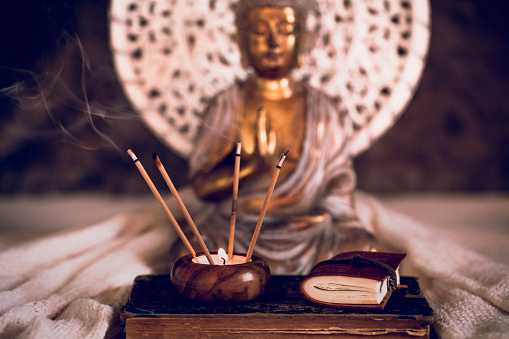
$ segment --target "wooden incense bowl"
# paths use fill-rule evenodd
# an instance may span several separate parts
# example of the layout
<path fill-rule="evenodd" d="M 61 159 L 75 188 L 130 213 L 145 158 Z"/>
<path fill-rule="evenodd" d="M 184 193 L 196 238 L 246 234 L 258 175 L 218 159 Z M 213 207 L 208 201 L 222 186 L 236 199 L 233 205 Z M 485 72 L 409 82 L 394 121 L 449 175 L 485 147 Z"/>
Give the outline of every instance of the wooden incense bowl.
<path fill-rule="evenodd" d="M 191 254 L 180 258 L 174 264 L 171 274 L 171 281 L 180 294 L 192 300 L 204 302 L 220 301 L 223 302 L 243 302 L 253 300 L 263 293 L 270 279 L 270 269 L 266 261 L 261 258 L 253 256 L 251 262 L 244 263 L 245 254 L 234 253 L 232 264 L 223 265 L 223 262 L 216 253 L 210 253 L 217 264 L 211 266 L 203 254 L 196 254 L 200 263 L 196 263 Z"/>

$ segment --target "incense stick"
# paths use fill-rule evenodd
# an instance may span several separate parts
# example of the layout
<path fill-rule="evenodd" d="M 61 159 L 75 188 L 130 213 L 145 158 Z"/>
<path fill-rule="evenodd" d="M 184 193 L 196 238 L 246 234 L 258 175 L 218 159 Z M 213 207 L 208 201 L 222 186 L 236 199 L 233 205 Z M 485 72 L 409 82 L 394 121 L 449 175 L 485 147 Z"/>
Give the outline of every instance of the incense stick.
<path fill-rule="evenodd" d="M 187 221 L 199 243 L 200 247 L 205 254 L 208 261 L 211 265 L 214 265 L 214 262 L 208 249 L 195 224 L 191 217 L 180 196 L 163 165 L 158 156 L 157 153 L 153 153 L 153 158 L 158 168 L 169 188 L 177 202 Z"/>
<path fill-rule="evenodd" d="M 253 253 L 256 242 L 261 228 L 264 217 L 267 211 L 269 202 L 276 184 L 281 168 L 283 162 L 286 158 L 288 151 L 286 153 L 282 154 L 279 160 L 273 173 L 273 176 L 266 196 L 262 206 L 261 212 L 256 225 L 255 229 L 246 257 L 245 261 L 247 264 L 250 260 Z"/>
<path fill-rule="evenodd" d="M 232 203 L 232 210 L 231 217 L 229 238 L 228 251 L 228 257 L 231 262 L 233 255 L 234 236 L 237 210 L 238 189 L 239 183 L 240 170 L 241 144 L 239 141 L 237 144 L 235 161 L 234 174 L 233 188 Z"/>
<path fill-rule="evenodd" d="M 190 252 L 193 256 L 197 263 L 198 261 L 195 251 L 178 224 L 176 220 L 163 199 L 139 160 L 131 149 L 126 152 L 130 155 L 142 176 L 145 180 L 154 195 L 166 213 L 172 225 L 182 241 L 186 247 Z"/>

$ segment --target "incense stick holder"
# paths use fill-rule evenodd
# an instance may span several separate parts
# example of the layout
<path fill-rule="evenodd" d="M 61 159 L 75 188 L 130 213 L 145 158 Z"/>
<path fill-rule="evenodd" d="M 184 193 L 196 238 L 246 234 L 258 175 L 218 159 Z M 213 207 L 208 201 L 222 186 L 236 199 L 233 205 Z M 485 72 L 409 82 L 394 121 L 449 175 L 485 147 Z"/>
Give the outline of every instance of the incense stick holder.
<path fill-rule="evenodd" d="M 189 299 L 202 302 L 212 302 L 216 301 L 225 302 L 244 302 L 252 300 L 261 295 L 265 290 L 270 279 L 270 269 L 266 261 L 261 258 L 252 256 L 250 263 L 244 263 L 246 255 L 235 253 L 231 262 L 223 264 L 223 260 L 215 253 L 211 253 L 216 265 L 210 265 L 207 261 L 204 255 L 197 254 L 199 263 L 196 262 L 192 255 L 183 256 L 175 262 L 171 274 L 171 281 L 179 293 Z"/>

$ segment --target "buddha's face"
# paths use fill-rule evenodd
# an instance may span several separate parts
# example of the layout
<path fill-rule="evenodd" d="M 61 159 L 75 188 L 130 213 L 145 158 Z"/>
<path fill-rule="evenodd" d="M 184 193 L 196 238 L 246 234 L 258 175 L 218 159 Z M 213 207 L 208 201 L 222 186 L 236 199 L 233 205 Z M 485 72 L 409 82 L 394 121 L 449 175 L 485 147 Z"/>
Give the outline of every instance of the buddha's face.
<path fill-rule="evenodd" d="M 288 74 L 296 65 L 297 56 L 298 50 L 297 46 L 299 34 L 298 26 L 296 22 L 294 10 L 289 7 L 284 8 L 272 7 L 262 7 L 251 10 L 248 16 L 249 24 L 249 28 L 245 35 L 247 39 L 244 43 L 246 56 L 250 64 L 259 76 L 270 78 L 279 78 Z"/>

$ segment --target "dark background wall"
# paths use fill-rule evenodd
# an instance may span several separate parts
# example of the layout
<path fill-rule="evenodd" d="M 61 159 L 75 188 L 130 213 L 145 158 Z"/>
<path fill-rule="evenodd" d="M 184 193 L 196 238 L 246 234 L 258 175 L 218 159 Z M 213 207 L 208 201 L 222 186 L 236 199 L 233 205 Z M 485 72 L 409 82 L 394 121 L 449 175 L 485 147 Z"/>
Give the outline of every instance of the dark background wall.
<path fill-rule="evenodd" d="M 149 191 L 124 150 L 134 148 L 157 184 L 162 182 L 152 165 L 150 154 L 155 151 L 159 153 L 177 186 L 186 183 L 186 162 L 171 152 L 153 136 L 131 109 L 116 79 L 108 46 L 107 1 L 63 0 L 45 0 L 40 2 L 20 1 L 4 4 L 0 19 L 0 86 L 4 95 L 0 97 L 0 194 L 40 194 L 81 191 L 120 194 L 145 194 Z M 357 158 L 358 185 L 361 189 L 376 193 L 393 193 L 413 191 L 509 191 L 509 66 L 508 60 L 509 44 L 508 2 L 477 0 L 432 0 L 431 4 L 432 14 L 432 35 L 429 58 L 419 89 L 406 111 L 393 128 L 368 151 Z M 53 90 L 42 102 L 37 89 L 39 85 Z M 84 103 L 88 100 L 93 108 L 92 127 Z M 85 51 L 88 64 L 84 64 L 81 51 Z M 81 91 L 85 79 L 86 95 Z"/>

